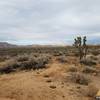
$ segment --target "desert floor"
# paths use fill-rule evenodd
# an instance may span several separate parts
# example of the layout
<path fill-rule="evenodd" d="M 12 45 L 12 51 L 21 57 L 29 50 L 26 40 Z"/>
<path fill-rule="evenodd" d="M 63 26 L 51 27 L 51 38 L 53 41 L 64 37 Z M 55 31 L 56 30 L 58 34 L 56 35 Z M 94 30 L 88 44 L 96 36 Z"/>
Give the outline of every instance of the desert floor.
<path fill-rule="evenodd" d="M 68 58 L 68 62 L 64 63 L 59 62 L 55 57 L 53 57 L 51 62 L 47 65 L 47 68 L 36 70 L 27 71 L 23 71 L 7 74 L 0 75 L 0 100 L 94 100 L 94 98 L 90 96 L 88 96 L 89 92 L 93 91 L 95 91 L 90 89 L 92 86 L 89 87 L 89 85 L 83 85 L 72 82 L 72 80 L 69 80 L 70 74 L 74 72 L 69 71 L 69 67 L 70 68 L 73 66 L 75 66 L 79 73 L 81 71 L 81 67 L 84 67 L 78 63 L 78 59 L 75 57 L 70 57 Z M 91 84 L 99 89 L 100 89 L 100 75 L 95 73 L 90 73 L 92 74 L 87 74 L 85 75 L 91 79 L 90 85 Z M 98 69 L 100 65 L 97 65 Z"/>

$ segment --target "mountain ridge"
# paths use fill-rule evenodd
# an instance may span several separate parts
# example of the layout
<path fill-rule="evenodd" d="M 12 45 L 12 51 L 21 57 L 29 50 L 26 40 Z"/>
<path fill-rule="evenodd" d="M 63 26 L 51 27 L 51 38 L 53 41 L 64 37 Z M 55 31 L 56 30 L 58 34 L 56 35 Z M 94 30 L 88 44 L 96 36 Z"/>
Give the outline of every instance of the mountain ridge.
<path fill-rule="evenodd" d="M 0 42 L 0 48 L 9 48 L 16 47 L 18 45 L 11 44 L 7 42 Z"/>

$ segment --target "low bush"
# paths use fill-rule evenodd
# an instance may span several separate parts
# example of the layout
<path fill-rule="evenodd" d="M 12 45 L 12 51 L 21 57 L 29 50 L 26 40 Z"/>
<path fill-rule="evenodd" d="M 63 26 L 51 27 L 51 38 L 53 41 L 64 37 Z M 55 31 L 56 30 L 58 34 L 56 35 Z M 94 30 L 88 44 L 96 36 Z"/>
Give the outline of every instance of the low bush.
<path fill-rule="evenodd" d="M 94 56 L 92 55 L 88 55 L 87 54 L 86 59 L 83 59 L 79 62 L 85 65 L 90 65 L 88 66 L 96 65 L 97 64 L 96 60 L 98 59 Z"/>
<path fill-rule="evenodd" d="M 19 56 L 15 58 L 12 60 L 10 60 L 7 62 L 5 64 L 1 69 L 0 67 L 0 73 L 7 73 L 14 72 L 18 70 L 26 70 L 35 69 L 33 70 L 37 69 L 44 68 L 46 67 L 46 63 L 47 65 L 50 59 L 50 56 L 46 55 L 41 55 L 37 57 L 32 56 L 28 55 L 30 56 L 25 57 L 27 56 Z"/>
<path fill-rule="evenodd" d="M 84 75 L 81 73 L 73 72 L 75 73 L 71 73 L 69 78 L 72 82 L 82 85 L 88 85 L 90 81 L 89 78 L 88 78 Z"/>
<path fill-rule="evenodd" d="M 97 57 L 98 61 L 99 65 L 100 63 L 100 53 Z"/>
<path fill-rule="evenodd" d="M 28 61 L 29 59 L 28 55 L 25 55 L 21 56 L 23 55 L 18 55 L 16 59 L 18 62 Z"/>
<path fill-rule="evenodd" d="M 96 56 L 100 54 L 100 50 L 95 50 L 91 52 L 93 53 L 92 54 Z"/>
<path fill-rule="evenodd" d="M 67 63 L 68 62 L 65 56 L 61 56 L 56 59 L 61 63 Z"/>
<path fill-rule="evenodd" d="M 0 62 L 3 62 L 9 59 L 11 57 L 7 56 L 0 56 Z"/>
<path fill-rule="evenodd" d="M 77 68 L 74 66 L 70 67 L 69 67 L 68 71 L 71 72 L 77 72 Z"/>
<path fill-rule="evenodd" d="M 96 65 L 96 62 L 95 61 L 91 61 L 87 60 L 89 61 L 85 60 L 82 60 L 79 62 L 85 65 L 90 65 L 88 66 Z"/>
<path fill-rule="evenodd" d="M 84 66 L 84 69 L 83 67 L 82 72 L 87 73 L 97 73 L 97 72 L 96 68 L 88 66 Z"/>

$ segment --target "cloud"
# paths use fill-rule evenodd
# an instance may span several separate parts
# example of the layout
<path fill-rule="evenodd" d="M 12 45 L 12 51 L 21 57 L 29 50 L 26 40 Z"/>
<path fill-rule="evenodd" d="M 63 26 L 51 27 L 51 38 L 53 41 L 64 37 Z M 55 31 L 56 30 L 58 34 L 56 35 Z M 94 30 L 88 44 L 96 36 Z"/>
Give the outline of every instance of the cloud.
<path fill-rule="evenodd" d="M 91 39 L 95 38 L 95 42 L 97 37 L 97 39 L 100 39 L 100 27 L 99 29 L 100 23 L 100 8 L 99 3 L 100 5 L 100 0 L 86 0 L 82 1 L 78 0 L 4 0 L 0 1 L 0 41 L 13 41 L 16 43 L 20 44 L 20 43 L 24 44 L 31 43 L 67 43 L 72 43 L 74 37 L 78 35 L 87 35 L 88 38 Z"/>

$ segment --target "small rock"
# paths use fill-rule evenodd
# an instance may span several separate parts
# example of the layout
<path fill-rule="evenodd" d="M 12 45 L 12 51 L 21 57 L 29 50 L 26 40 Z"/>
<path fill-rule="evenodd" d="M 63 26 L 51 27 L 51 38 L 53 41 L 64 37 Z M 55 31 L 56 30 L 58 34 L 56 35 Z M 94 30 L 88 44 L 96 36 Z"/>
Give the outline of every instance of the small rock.
<path fill-rule="evenodd" d="M 50 88 L 55 89 L 57 87 L 55 85 L 51 85 Z"/>
<path fill-rule="evenodd" d="M 79 89 L 82 87 L 78 86 L 75 88 Z"/>
<path fill-rule="evenodd" d="M 48 75 L 44 75 L 44 77 L 48 78 L 50 76 Z"/>
<path fill-rule="evenodd" d="M 64 86 L 61 86 L 61 88 L 64 88 Z"/>
<path fill-rule="evenodd" d="M 48 82 L 48 83 L 53 81 L 50 79 L 49 79 L 45 81 Z"/>
<path fill-rule="evenodd" d="M 65 98 L 64 94 L 62 97 Z"/>
<path fill-rule="evenodd" d="M 64 82 L 61 82 L 62 85 L 64 85 Z"/>
<path fill-rule="evenodd" d="M 37 74 L 40 74 L 40 72 L 37 72 Z"/>

